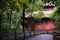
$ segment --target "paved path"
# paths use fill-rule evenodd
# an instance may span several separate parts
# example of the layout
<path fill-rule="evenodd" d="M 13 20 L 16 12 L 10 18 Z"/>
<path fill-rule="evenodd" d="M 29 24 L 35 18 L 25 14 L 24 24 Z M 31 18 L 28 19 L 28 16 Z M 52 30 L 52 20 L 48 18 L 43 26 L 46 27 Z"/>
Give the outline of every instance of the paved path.
<path fill-rule="evenodd" d="M 47 34 L 41 34 L 41 35 L 33 37 L 34 38 L 25 39 L 28 40 L 53 40 L 53 35 Z"/>

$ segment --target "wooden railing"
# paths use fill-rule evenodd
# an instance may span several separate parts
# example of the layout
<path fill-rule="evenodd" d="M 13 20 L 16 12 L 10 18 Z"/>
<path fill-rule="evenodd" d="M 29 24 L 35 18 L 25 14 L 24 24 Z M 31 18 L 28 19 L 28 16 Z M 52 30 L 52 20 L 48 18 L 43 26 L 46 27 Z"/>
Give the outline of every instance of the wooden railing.
<path fill-rule="evenodd" d="M 16 40 L 22 40 L 35 36 L 42 34 L 46 34 L 45 33 L 47 34 L 47 30 L 46 32 L 40 31 L 36 31 L 32 32 L 25 32 L 25 39 L 24 37 L 24 33 L 22 32 L 17 32 L 16 35 Z M 3 34 L 2 37 L 3 39 L 1 40 L 15 40 L 15 33 L 13 32 L 9 32 L 11 33 L 1 33 Z"/>
<path fill-rule="evenodd" d="M 54 31 L 53 34 L 53 38 L 54 36 L 53 40 L 60 40 L 60 31 Z"/>

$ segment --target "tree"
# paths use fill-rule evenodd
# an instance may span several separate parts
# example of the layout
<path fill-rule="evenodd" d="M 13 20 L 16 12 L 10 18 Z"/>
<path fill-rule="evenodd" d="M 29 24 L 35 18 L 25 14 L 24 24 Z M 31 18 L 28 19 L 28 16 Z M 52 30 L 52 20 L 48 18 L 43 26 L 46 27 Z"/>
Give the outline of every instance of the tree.
<path fill-rule="evenodd" d="M 55 19 L 56 27 L 57 30 L 60 30 L 60 6 L 57 6 L 55 11 L 54 12 L 53 18 Z"/>
<path fill-rule="evenodd" d="M 36 17 L 38 21 L 39 20 L 44 16 L 43 12 L 38 12 L 37 14 L 33 14 L 33 16 L 35 19 Z"/>

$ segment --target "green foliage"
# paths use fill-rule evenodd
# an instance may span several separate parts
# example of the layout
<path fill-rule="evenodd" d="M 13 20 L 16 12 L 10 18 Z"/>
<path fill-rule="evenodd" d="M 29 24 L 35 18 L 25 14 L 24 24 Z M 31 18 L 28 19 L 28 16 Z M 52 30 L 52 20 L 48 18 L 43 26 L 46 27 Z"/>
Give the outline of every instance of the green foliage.
<path fill-rule="evenodd" d="M 56 6 L 60 5 L 60 0 L 43 0 L 44 4 L 45 3 L 51 2 L 55 4 L 55 6 Z"/>
<path fill-rule="evenodd" d="M 58 6 L 55 11 L 53 17 L 55 18 L 53 19 L 60 20 L 59 16 L 60 18 L 60 6 Z"/>
<path fill-rule="evenodd" d="M 53 18 L 55 19 L 56 27 L 57 25 L 56 29 L 59 30 L 60 30 L 60 6 L 57 6 L 57 8 L 54 13 Z"/>
<path fill-rule="evenodd" d="M 44 3 L 48 2 L 47 3 L 51 0 L 43 0 Z"/>
<path fill-rule="evenodd" d="M 2 0 L 1 2 L 3 3 L 0 3 L 0 14 L 2 14 L 2 28 L 4 32 L 7 32 L 14 31 L 15 27 L 16 28 L 19 29 L 16 31 L 22 31 L 22 27 L 20 26 L 22 23 L 22 18 L 21 20 L 22 15 L 23 5 L 25 5 L 25 8 L 24 6 L 25 10 L 26 10 L 26 9 L 31 11 L 35 11 L 39 10 L 40 11 L 35 17 L 35 13 L 33 16 L 34 17 L 38 18 L 36 19 L 41 19 L 44 15 L 40 10 L 44 9 L 43 8 L 43 7 L 42 3 L 38 2 L 41 0 Z M 18 27 L 19 28 L 17 28 L 17 27 Z"/>
<path fill-rule="evenodd" d="M 44 9 L 43 8 L 43 3 L 38 2 L 41 0 L 34 0 L 36 1 L 29 3 L 31 4 L 27 4 L 28 7 L 27 10 L 28 11 L 32 12 L 30 11 L 36 11 Z"/>
<path fill-rule="evenodd" d="M 22 30 L 22 28 L 23 30 L 22 25 L 20 25 L 17 31 L 20 32 L 24 31 Z"/>
<path fill-rule="evenodd" d="M 33 14 L 33 18 L 34 17 L 38 19 L 40 19 L 44 16 L 43 12 L 38 12 L 37 14 Z"/>
<path fill-rule="evenodd" d="M 22 15 L 21 12 L 17 12 L 15 9 L 14 11 L 12 10 L 13 15 L 12 13 L 11 18 L 11 25 L 9 25 L 10 23 L 9 24 L 10 20 L 10 18 L 9 20 L 7 13 L 8 15 L 7 10 L 6 10 L 2 12 L 2 24 L 1 22 L 2 26 L 2 31 L 5 32 L 9 32 L 14 31 L 14 30 L 17 26 L 19 21 L 20 23 L 19 25 L 21 25 L 21 20 L 23 19 L 21 19 Z M 9 26 L 10 26 L 10 27 L 9 28 Z"/>

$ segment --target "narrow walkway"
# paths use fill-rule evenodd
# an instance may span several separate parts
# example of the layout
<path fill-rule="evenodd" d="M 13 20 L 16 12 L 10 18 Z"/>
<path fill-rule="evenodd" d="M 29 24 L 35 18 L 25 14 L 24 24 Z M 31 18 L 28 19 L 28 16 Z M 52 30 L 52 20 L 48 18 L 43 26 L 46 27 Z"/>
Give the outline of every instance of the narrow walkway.
<path fill-rule="evenodd" d="M 53 40 L 53 35 L 47 34 L 43 34 L 36 36 L 32 38 L 26 39 L 27 40 Z"/>

